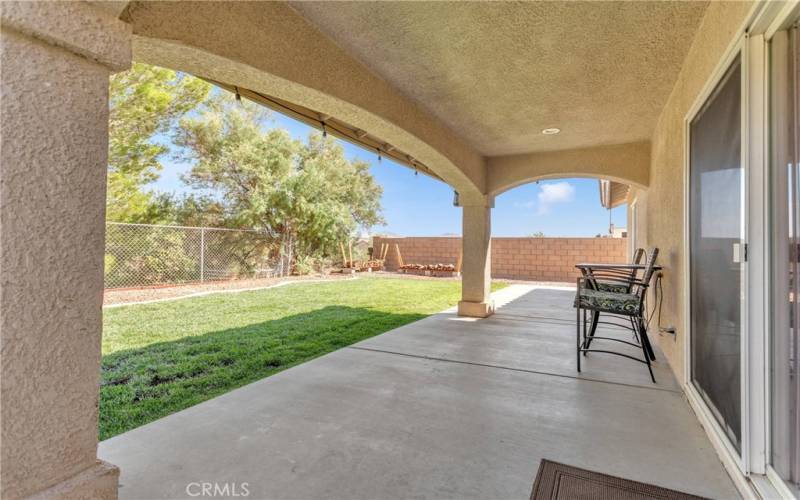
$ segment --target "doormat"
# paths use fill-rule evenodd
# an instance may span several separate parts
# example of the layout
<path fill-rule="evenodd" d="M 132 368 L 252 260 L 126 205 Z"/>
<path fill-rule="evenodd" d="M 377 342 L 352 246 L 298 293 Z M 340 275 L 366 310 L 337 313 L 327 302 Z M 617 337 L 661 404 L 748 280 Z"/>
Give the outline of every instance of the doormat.
<path fill-rule="evenodd" d="M 543 459 L 539 468 L 530 498 L 532 500 L 639 500 L 652 499 L 705 500 L 700 497 L 661 487 L 595 472 Z"/>

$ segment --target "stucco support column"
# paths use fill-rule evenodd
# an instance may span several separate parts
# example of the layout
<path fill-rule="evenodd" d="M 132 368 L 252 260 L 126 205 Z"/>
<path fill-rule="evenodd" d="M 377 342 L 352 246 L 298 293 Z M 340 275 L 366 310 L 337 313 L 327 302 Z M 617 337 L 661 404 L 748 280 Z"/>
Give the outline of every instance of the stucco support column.
<path fill-rule="evenodd" d="M 130 27 L 117 19 L 119 7 L 112 3 L 98 6 L 74 2 L 1 2 L 0 13 L 0 251 L 0 498 L 117 498 L 118 468 L 97 459 L 98 411 L 103 280 L 105 187 L 107 163 L 108 81 L 110 73 L 130 66 Z"/>
<path fill-rule="evenodd" d="M 487 203 L 463 205 L 462 224 L 462 299 L 458 305 L 458 314 L 462 316 L 479 317 L 487 317 L 494 313 L 494 306 L 490 298 L 491 268 L 491 206 Z"/>

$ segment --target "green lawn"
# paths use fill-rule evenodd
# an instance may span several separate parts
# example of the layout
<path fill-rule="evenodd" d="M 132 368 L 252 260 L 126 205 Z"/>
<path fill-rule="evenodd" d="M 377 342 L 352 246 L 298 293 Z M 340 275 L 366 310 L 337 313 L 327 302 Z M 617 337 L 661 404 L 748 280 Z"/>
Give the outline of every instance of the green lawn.
<path fill-rule="evenodd" d="M 374 278 L 324 283 L 301 283 L 267 290 L 217 295 L 151 304 L 105 309 L 104 316 L 102 379 L 100 397 L 100 440 L 108 438 L 324 354 L 430 315 L 455 304 L 460 296 L 460 282 Z M 503 288 L 504 284 L 494 283 L 493 289 Z"/>

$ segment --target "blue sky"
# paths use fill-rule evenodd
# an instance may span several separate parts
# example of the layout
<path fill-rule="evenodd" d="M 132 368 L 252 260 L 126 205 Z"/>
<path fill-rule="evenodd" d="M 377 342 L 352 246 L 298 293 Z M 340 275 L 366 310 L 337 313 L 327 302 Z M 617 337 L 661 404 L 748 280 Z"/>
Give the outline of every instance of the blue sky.
<path fill-rule="evenodd" d="M 492 235 L 497 236 L 527 236 L 540 231 L 547 236 L 591 236 L 608 233 L 609 213 L 600 206 L 597 179 L 573 179 L 548 180 L 520 186 L 497 197 L 492 216 Z M 371 172 L 383 189 L 382 205 L 387 226 L 373 228 L 372 233 L 388 233 L 406 236 L 435 236 L 449 234 L 461 235 L 461 209 L 452 206 L 453 190 L 447 185 L 423 175 L 415 176 L 413 171 L 384 158 L 378 163 L 376 154 L 341 140 L 347 158 L 370 162 Z M 181 175 L 190 169 L 190 165 L 173 161 L 166 156 L 162 161 L 164 168 L 159 179 L 149 186 L 154 190 L 176 193 L 185 193 L 190 191 L 181 180 Z M 289 117 L 273 112 L 274 126 L 288 130 L 294 137 L 305 139 L 314 129 Z M 624 206 L 612 210 L 611 217 L 614 224 L 625 227 L 626 211 Z"/>

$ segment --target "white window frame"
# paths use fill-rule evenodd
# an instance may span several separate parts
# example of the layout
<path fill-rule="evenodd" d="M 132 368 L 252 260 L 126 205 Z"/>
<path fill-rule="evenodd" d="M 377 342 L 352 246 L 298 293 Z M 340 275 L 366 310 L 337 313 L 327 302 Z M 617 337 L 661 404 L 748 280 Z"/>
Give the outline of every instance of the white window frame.
<path fill-rule="evenodd" d="M 634 198 L 629 202 L 629 216 L 627 222 L 628 254 L 628 260 L 632 259 L 636 250 L 638 243 L 636 240 L 637 238 L 638 210 L 638 199 Z"/>

